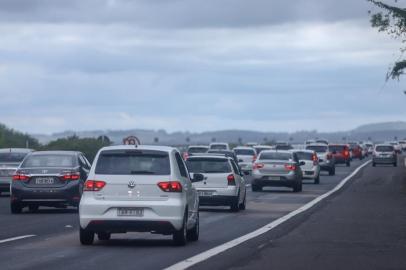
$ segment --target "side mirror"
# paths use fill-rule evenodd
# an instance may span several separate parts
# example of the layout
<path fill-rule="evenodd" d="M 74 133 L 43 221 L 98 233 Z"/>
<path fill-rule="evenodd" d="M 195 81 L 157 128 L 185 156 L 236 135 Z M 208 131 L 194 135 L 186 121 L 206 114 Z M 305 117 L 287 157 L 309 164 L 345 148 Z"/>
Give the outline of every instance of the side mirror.
<path fill-rule="evenodd" d="M 203 181 L 204 180 L 204 176 L 203 174 L 195 173 L 192 179 L 191 178 L 192 183 L 199 182 Z"/>
<path fill-rule="evenodd" d="M 299 164 L 299 166 L 302 166 L 306 164 L 304 161 L 300 161 Z"/>

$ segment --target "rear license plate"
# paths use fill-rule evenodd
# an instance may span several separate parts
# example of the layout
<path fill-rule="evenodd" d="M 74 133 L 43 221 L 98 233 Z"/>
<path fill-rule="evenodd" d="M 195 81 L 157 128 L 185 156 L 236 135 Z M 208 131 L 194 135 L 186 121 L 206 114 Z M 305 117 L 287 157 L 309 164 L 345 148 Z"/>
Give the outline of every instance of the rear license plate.
<path fill-rule="evenodd" d="M 40 177 L 42 178 L 37 178 L 35 179 L 35 183 L 39 185 L 45 185 L 54 184 L 55 182 L 54 178 L 50 177 Z"/>
<path fill-rule="evenodd" d="M 140 217 L 144 216 L 144 209 L 142 208 L 118 208 L 117 213 L 118 216 L 131 216 Z"/>
<path fill-rule="evenodd" d="M 199 196 L 206 197 L 213 196 L 213 191 L 198 191 Z"/>
<path fill-rule="evenodd" d="M 277 176 L 270 176 L 269 175 L 268 180 L 276 181 L 279 181 L 281 178 Z"/>

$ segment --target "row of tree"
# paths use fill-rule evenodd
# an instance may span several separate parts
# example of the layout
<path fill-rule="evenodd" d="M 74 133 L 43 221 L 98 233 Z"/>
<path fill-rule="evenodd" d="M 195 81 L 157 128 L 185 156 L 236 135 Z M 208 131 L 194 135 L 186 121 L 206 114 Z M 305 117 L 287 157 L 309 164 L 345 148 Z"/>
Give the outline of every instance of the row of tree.
<path fill-rule="evenodd" d="M 38 142 L 38 140 L 27 134 L 22 133 L 9 128 L 2 124 L 0 124 L 0 148 L 29 148 L 37 150 L 62 150 L 79 151 L 85 154 L 89 161 L 93 161 L 93 160 L 99 149 L 105 146 L 111 145 L 110 139 L 106 136 L 101 136 L 98 138 L 80 138 L 77 136 L 73 136 L 59 139 L 55 140 L 43 145 Z"/>

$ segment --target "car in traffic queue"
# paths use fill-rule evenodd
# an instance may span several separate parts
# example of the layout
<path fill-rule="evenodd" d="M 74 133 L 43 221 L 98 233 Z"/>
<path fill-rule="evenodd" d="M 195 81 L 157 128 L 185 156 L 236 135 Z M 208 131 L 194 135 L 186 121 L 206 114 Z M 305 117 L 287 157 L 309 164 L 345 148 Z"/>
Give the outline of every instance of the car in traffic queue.
<path fill-rule="evenodd" d="M 224 151 L 229 151 L 231 150 L 229 144 L 227 143 L 220 142 L 216 142 L 214 143 L 210 143 L 209 148 L 209 150 L 215 150 L 219 151 L 217 150 Z"/>
<path fill-rule="evenodd" d="M 402 147 L 399 143 L 398 141 L 389 141 L 391 142 L 386 142 L 386 143 L 391 145 L 393 146 L 395 151 L 397 154 L 401 154 L 402 152 Z"/>
<path fill-rule="evenodd" d="M 265 187 L 286 187 L 293 188 L 294 193 L 302 191 L 302 182 L 303 174 L 300 166 L 305 165 L 305 162 L 300 162 L 296 153 L 289 151 L 265 150 L 260 153 L 253 166 L 252 180 L 251 187 L 253 192 L 261 191 Z"/>
<path fill-rule="evenodd" d="M 262 151 L 269 150 L 274 150 L 274 147 L 269 145 L 255 145 L 257 146 L 253 146 L 253 147 L 256 152 L 257 157 Z"/>
<path fill-rule="evenodd" d="M 255 162 L 257 155 L 255 149 L 251 147 L 237 147 L 233 149 L 233 150 L 236 156 L 237 156 L 238 164 L 240 168 L 243 172 L 248 172 L 248 173 L 252 172 L 253 162 Z"/>
<path fill-rule="evenodd" d="M 209 147 L 205 145 L 190 145 L 192 146 L 188 146 L 187 150 L 184 152 L 183 157 L 185 161 L 188 157 L 196 154 L 207 153 L 207 152 L 209 149 Z"/>
<path fill-rule="evenodd" d="M 328 149 L 329 147 L 329 152 L 331 152 L 335 161 L 335 164 L 345 164 L 348 168 L 351 164 L 351 158 L 350 153 L 349 146 L 345 144 L 329 144 Z"/>
<path fill-rule="evenodd" d="M 400 140 L 399 143 L 402 149 L 402 151 L 406 151 L 406 140 Z"/>
<path fill-rule="evenodd" d="M 393 145 L 389 144 L 376 144 L 374 150 L 372 160 L 372 166 L 374 167 L 378 164 L 386 164 L 393 165 L 395 168 L 397 165 L 397 153 Z"/>
<path fill-rule="evenodd" d="M 349 148 L 352 154 L 352 158 L 362 160 L 364 157 L 363 151 L 361 146 L 358 143 L 354 142 L 348 142 Z"/>
<path fill-rule="evenodd" d="M 307 145 L 305 149 L 315 151 L 319 160 L 320 167 L 322 171 L 326 171 L 328 172 L 330 176 L 335 175 L 335 161 L 334 157 L 330 151 L 329 150 L 328 145 L 327 145 L 323 143 L 317 143 L 319 144 L 315 144 Z"/>
<path fill-rule="evenodd" d="M 321 172 L 319 161 L 316 152 L 315 152 L 311 150 L 294 150 L 299 160 L 299 162 L 303 162 L 305 163 L 300 166 L 301 167 L 303 179 L 308 179 L 313 180 L 315 184 L 319 184 L 320 182 L 320 170 Z"/>
<path fill-rule="evenodd" d="M 205 154 L 212 155 L 219 155 L 229 157 L 233 159 L 236 164 L 238 164 L 238 159 L 234 151 L 228 150 L 210 150 Z M 201 153 L 200 155 L 202 155 Z"/>
<path fill-rule="evenodd" d="M 80 236 L 81 245 L 90 245 L 94 242 L 95 234 L 102 241 L 109 240 L 114 233 L 140 232 L 148 232 L 166 235 L 172 235 L 173 240 L 176 245 L 184 245 L 189 241 L 197 241 L 199 237 L 199 197 L 192 183 L 203 180 L 203 175 L 197 174 L 191 180 L 187 167 L 178 150 L 171 147 L 138 145 L 130 146 L 130 145 L 104 147 L 98 152 L 85 185 L 79 208 Z"/>
<path fill-rule="evenodd" d="M 324 139 L 316 139 L 315 142 L 315 144 L 321 144 L 328 145 L 329 144 L 328 140 Z"/>
<path fill-rule="evenodd" d="M 188 169 L 191 174 L 202 174 L 205 180 L 192 184 L 197 189 L 199 196 L 200 206 L 230 206 L 231 211 L 236 212 L 240 210 L 245 210 L 246 206 L 246 183 L 242 173 L 232 158 L 223 156 L 191 156 L 186 162 Z"/>
<path fill-rule="evenodd" d="M 87 178 L 91 165 L 82 152 L 70 151 L 38 151 L 29 153 L 25 158 L 12 177 L 10 203 L 11 213 L 16 214 L 21 213 L 24 207 L 28 207 L 31 212 L 37 211 L 40 206 L 63 208 L 69 206 L 78 207 L 83 189 L 84 183 Z"/>
<path fill-rule="evenodd" d="M 13 175 L 27 154 L 33 151 L 32 149 L 18 148 L 6 148 L 4 149 L 0 149 L 0 196 L 4 192 L 10 192 L 10 187 Z"/>
<path fill-rule="evenodd" d="M 275 150 L 292 150 L 294 149 L 292 145 L 288 143 L 284 142 L 277 142 L 275 146 L 274 147 Z"/>

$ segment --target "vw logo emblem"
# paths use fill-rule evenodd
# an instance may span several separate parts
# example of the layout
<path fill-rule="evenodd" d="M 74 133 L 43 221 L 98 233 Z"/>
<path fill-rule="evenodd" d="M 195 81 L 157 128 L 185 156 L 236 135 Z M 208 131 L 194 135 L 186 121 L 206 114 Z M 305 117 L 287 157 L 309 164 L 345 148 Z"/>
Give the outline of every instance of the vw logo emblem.
<path fill-rule="evenodd" d="M 132 189 L 135 188 L 136 184 L 137 183 L 133 180 L 131 180 L 130 182 L 129 180 L 128 187 Z"/>

